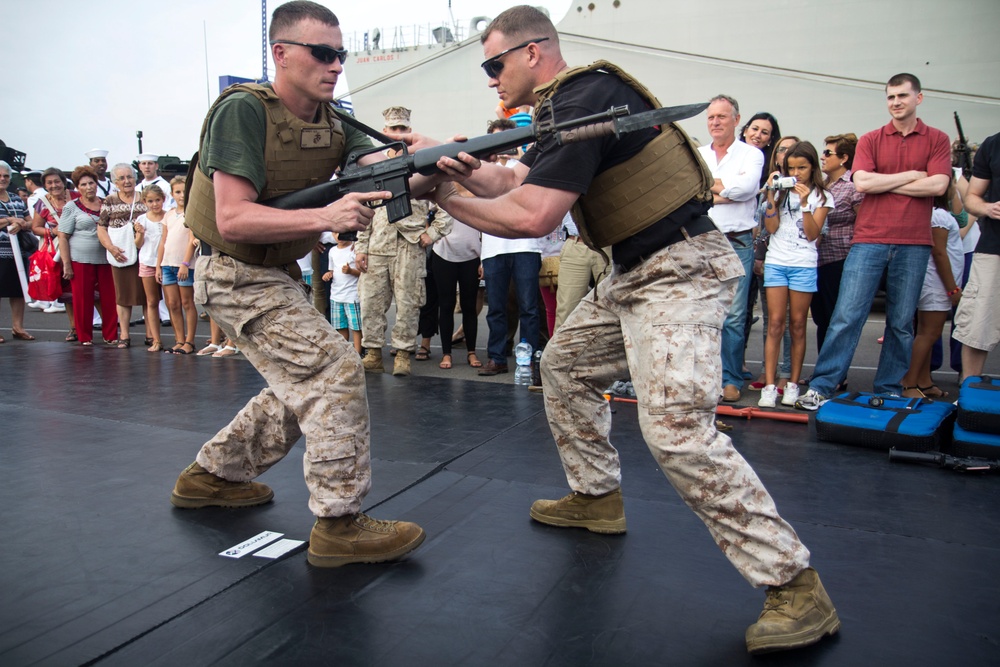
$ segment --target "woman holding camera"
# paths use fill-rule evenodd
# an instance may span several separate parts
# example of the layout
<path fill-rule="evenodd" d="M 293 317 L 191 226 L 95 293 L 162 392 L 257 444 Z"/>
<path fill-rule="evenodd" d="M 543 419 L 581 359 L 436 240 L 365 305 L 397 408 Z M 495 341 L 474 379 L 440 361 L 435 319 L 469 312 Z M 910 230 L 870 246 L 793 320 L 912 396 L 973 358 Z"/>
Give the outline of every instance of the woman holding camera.
<path fill-rule="evenodd" d="M 764 280 L 769 312 L 767 341 L 765 347 L 765 386 L 758 404 L 762 407 L 775 407 L 778 394 L 775 384 L 779 347 L 785 328 L 785 313 L 790 310 L 791 356 L 791 376 L 783 391 L 782 405 L 793 406 L 798 398 L 798 386 L 805 355 L 806 321 L 812 296 L 817 288 L 817 242 L 829 211 L 834 205 L 833 196 L 824 189 L 818 154 L 810 142 L 799 142 L 786 151 L 780 173 L 774 176 L 768 188 L 764 222 L 771 236 L 764 266 Z"/>
<path fill-rule="evenodd" d="M 837 301 L 844 264 L 852 241 L 857 211 L 864 196 L 856 190 L 853 184 L 851 168 L 858 140 L 854 133 L 829 136 L 825 138 L 826 147 L 822 154 L 822 170 L 826 176 L 826 189 L 833 194 L 835 205 L 830 211 L 827 220 L 827 233 L 819 249 L 818 258 L 818 289 L 811 307 L 812 317 L 817 329 L 817 350 L 821 349 Z"/>

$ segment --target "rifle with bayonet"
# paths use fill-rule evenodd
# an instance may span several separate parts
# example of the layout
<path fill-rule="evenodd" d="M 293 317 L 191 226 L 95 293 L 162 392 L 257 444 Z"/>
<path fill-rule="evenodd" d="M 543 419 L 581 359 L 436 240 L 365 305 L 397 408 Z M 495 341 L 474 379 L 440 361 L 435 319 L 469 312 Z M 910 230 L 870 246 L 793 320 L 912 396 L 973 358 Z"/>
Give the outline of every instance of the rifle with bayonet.
<path fill-rule="evenodd" d="M 438 172 L 437 163 L 441 157 L 455 158 L 463 152 L 481 160 L 518 146 L 551 137 L 560 145 L 630 132 L 694 117 L 708 107 L 707 103 L 659 108 L 631 115 L 628 106 L 611 107 L 608 111 L 564 122 L 545 121 L 518 128 L 419 150 L 410 155 L 404 142 L 391 142 L 385 145 L 351 153 L 343 170 L 333 180 L 262 201 L 263 205 L 286 210 L 324 207 L 351 192 L 390 191 L 392 197 L 375 205 L 386 205 L 389 222 L 394 222 L 411 215 L 409 177 L 414 174 L 430 175 Z M 370 154 L 388 149 L 399 151 L 397 156 L 367 165 L 360 165 L 359 160 Z"/>
<path fill-rule="evenodd" d="M 967 180 L 971 179 L 972 169 L 972 164 L 971 149 L 967 142 L 957 110 L 954 114 L 954 118 L 958 134 L 958 141 L 953 151 L 957 154 L 957 164 L 955 165 L 961 169 L 964 176 Z"/>

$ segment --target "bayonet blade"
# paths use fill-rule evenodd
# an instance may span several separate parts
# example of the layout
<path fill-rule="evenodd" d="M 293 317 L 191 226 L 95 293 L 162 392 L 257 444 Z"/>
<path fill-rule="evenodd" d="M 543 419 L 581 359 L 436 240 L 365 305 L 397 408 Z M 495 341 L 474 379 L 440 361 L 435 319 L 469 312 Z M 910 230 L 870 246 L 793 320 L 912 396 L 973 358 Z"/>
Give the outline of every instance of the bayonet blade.
<path fill-rule="evenodd" d="M 708 102 L 666 107 L 620 117 L 615 120 L 618 132 L 625 133 L 637 130 L 661 125 L 666 123 L 675 122 L 696 116 L 708 108 Z"/>

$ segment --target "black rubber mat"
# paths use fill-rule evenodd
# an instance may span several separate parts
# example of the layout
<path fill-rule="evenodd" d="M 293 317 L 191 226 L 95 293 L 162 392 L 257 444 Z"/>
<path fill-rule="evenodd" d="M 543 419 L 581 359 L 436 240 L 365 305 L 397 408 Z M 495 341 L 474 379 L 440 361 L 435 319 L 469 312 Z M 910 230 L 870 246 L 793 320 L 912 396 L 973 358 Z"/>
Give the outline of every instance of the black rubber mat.
<path fill-rule="evenodd" d="M 404 562 L 323 570 L 309 566 L 301 549 L 279 560 L 224 558 L 217 553 L 265 530 L 306 541 L 312 524 L 301 467 L 302 444 L 261 479 L 276 490 L 274 503 L 248 510 L 176 510 L 167 501 L 175 478 L 206 440 L 263 384 L 248 363 L 186 357 L 162 359 L 138 347 L 124 352 L 40 342 L 30 347 L 5 346 L 0 357 L 3 397 L 0 403 L 0 525 L 4 536 L 0 553 L 0 665 L 330 665 L 947 665 L 993 665 L 1000 654 L 1000 585 L 993 569 L 1000 560 L 1000 478 L 888 463 L 886 454 L 817 442 L 806 425 L 729 419 L 735 444 L 755 468 L 807 546 L 844 623 L 840 635 L 811 648 L 756 658 L 746 655 L 742 634 L 762 608 L 763 592 L 752 589 L 726 561 L 700 522 L 669 487 L 638 434 L 635 405 L 616 405 L 614 439 L 622 454 L 628 535 L 610 537 L 534 524 L 526 513 L 532 500 L 567 493 L 540 399 L 520 387 L 427 377 L 369 377 L 374 485 L 365 507 L 376 517 L 415 520 L 427 530 L 428 540 Z"/>

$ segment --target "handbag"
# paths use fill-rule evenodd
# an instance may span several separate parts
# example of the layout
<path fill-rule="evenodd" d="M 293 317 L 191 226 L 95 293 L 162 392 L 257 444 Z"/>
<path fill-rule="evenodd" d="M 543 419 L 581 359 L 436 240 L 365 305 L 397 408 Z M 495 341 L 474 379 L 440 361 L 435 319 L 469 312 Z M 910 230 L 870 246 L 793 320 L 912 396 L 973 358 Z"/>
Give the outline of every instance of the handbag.
<path fill-rule="evenodd" d="M 22 255 L 29 256 L 38 251 L 39 247 L 38 239 L 30 230 L 23 230 L 16 234 L 18 245 Z"/>
<path fill-rule="evenodd" d="M 553 292 L 558 286 L 558 276 L 560 265 L 560 258 L 557 256 L 552 256 L 548 257 L 543 257 L 541 261 L 541 266 L 539 274 L 539 287 L 549 287 Z"/>
<path fill-rule="evenodd" d="M 41 248 L 30 257 L 28 268 L 28 291 L 31 298 L 37 301 L 55 301 L 63 295 L 62 280 L 62 266 L 55 261 L 55 250 L 51 233 L 46 230 L 44 243 Z"/>
<path fill-rule="evenodd" d="M 107 259 L 111 265 L 119 268 L 127 267 L 133 264 L 137 261 L 138 251 L 135 241 L 133 226 L 131 223 L 120 227 L 108 227 L 108 232 L 112 245 L 116 246 L 122 250 L 125 257 L 125 261 L 119 262 L 110 251 L 106 251 Z"/>

